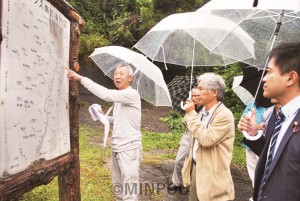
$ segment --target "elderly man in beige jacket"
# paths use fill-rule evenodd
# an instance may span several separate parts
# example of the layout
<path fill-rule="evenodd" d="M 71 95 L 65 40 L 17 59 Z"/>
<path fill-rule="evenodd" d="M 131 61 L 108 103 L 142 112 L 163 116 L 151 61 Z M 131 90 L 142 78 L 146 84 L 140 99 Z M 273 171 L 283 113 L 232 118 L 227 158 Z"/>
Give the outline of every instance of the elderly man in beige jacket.
<path fill-rule="evenodd" d="M 234 200 L 234 186 L 230 170 L 235 132 L 234 120 L 232 112 L 222 103 L 225 93 L 225 83 L 222 77 L 213 73 L 204 73 L 198 79 L 198 88 L 200 89 L 201 100 L 204 107 L 199 115 L 195 110 L 195 107 L 193 103 L 190 99 L 187 100 L 185 106 L 186 114 L 183 120 L 189 130 L 192 131 L 193 137 L 192 145 L 189 156 L 185 162 L 183 170 L 183 185 L 187 186 L 190 185 L 189 201 L 206 201 L 210 200 L 219 201 Z"/>

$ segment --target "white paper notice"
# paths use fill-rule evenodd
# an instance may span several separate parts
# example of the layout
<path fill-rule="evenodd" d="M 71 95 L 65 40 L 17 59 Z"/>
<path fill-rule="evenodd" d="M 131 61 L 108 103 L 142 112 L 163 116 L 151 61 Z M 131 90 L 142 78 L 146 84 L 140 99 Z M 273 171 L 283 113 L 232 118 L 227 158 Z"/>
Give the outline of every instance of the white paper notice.
<path fill-rule="evenodd" d="M 101 105 L 97 104 L 93 104 L 89 107 L 89 111 L 94 121 L 96 121 L 98 120 L 103 123 L 104 127 L 104 141 L 103 143 L 105 148 L 106 144 L 108 135 L 110 127 L 109 121 L 108 120 L 105 114 L 104 116 L 100 111 L 102 111 Z"/>
<path fill-rule="evenodd" d="M 9 176 L 25 170 L 34 162 L 40 160 L 50 160 L 69 152 L 70 148 L 69 97 L 69 82 L 65 68 L 69 63 L 70 25 L 70 21 L 62 14 L 48 1 L 37 1 L 1 0 L 2 18 L 2 33 L 3 39 L 1 43 L 0 66 L 0 180 Z"/>

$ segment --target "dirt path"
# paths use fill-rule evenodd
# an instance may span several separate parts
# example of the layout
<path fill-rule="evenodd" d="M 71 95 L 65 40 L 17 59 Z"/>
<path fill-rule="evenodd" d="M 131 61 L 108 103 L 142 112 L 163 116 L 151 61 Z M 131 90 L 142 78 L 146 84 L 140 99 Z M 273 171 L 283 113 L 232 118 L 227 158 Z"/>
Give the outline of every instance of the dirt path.
<path fill-rule="evenodd" d="M 144 201 L 152 200 L 163 201 L 179 201 L 188 200 L 188 196 L 186 192 L 183 192 L 179 190 L 174 192 L 168 191 L 166 187 L 171 180 L 171 176 L 173 171 L 174 166 L 173 161 L 162 162 L 154 165 L 150 165 L 142 164 L 140 172 L 140 182 L 142 185 L 140 188 L 142 195 L 139 200 Z M 169 112 L 170 108 L 162 107 L 155 107 L 143 101 L 142 106 L 142 127 L 148 131 L 163 132 L 167 132 L 170 130 L 166 124 L 159 121 L 159 118 L 167 116 Z M 234 165 L 231 166 L 231 171 L 233 178 L 235 189 L 235 201 L 248 201 L 252 194 L 252 187 L 246 170 L 238 167 Z M 103 106 L 104 112 L 112 105 L 102 101 L 96 97 L 92 95 L 85 95 L 80 97 L 81 102 L 80 115 L 79 120 L 81 124 L 86 124 L 91 126 L 97 129 L 99 129 L 96 123 L 92 121 L 88 112 L 87 111 L 87 106 L 93 103 L 99 103 Z M 95 144 L 100 144 L 101 139 L 94 139 L 92 143 Z"/>

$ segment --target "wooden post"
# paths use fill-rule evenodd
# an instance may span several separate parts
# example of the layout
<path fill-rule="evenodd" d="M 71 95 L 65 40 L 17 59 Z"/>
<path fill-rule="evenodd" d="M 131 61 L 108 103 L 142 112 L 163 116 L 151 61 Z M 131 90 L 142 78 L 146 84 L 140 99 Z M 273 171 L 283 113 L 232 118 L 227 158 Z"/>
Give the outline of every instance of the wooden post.
<path fill-rule="evenodd" d="M 73 156 L 73 161 L 72 165 L 68 171 L 63 172 L 58 176 L 59 192 L 59 197 L 61 201 L 78 201 L 81 199 L 80 188 L 80 173 L 79 150 L 79 126 L 78 121 L 79 101 L 78 85 L 77 81 L 70 81 L 69 94 L 70 114 L 69 112 L 70 118 L 70 134 L 71 148 L 71 152 Z M 74 71 L 78 63 L 77 58 L 78 54 L 78 50 L 79 28 L 77 23 L 72 23 L 71 26 L 70 51 L 70 68 Z"/>

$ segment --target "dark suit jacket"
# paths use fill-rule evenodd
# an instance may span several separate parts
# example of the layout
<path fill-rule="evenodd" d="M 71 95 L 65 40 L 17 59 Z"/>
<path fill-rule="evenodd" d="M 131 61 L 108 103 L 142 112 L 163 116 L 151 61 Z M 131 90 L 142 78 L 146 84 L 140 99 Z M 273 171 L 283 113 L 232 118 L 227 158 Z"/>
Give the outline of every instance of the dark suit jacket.
<path fill-rule="evenodd" d="M 300 122 L 300 113 L 299 111 L 288 128 L 280 144 L 274 157 L 269 170 L 267 179 L 266 184 L 264 188 L 263 195 L 263 200 L 268 201 L 300 201 L 300 131 L 293 133 L 293 122 Z M 261 150 L 261 153 L 257 152 L 260 157 L 256 167 L 255 176 L 254 188 L 254 192 L 253 199 L 256 201 L 258 197 L 258 193 L 260 184 L 262 179 L 265 167 L 267 156 L 268 149 L 271 137 L 274 127 L 274 120 L 270 121 L 266 129 L 266 137 L 253 142 L 246 140 L 248 146 L 252 149 Z"/>

